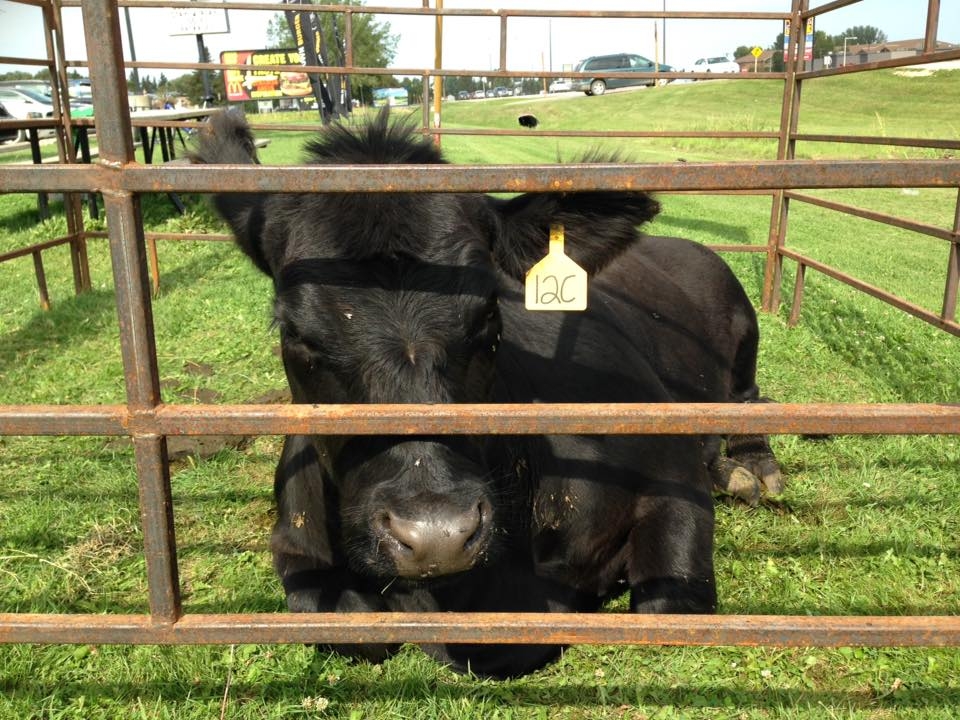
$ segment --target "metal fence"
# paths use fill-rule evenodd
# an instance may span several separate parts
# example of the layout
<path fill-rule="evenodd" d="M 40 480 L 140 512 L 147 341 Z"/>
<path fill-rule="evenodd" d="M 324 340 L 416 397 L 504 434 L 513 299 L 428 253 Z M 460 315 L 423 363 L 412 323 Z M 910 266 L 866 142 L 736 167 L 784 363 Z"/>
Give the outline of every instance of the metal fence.
<path fill-rule="evenodd" d="M 135 455 L 149 590 L 149 615 L 62 615 L 0 614 L 0 642 L 67 643 L 307 643 L 392 642 L 709 644 L 726 645 L 960 645 L 960 617 L 856 617 L 431 614 L 184 614 L 181 603 L 167 439 L 177 435 L 321 433 L 347 434 L 632 433 L 700 434 L 805 433 L 901 434 L 960 433 L 960 406 L 914 404 L 726 405 L 704 404 L 584 404 L 431 406 L 177 405 L 162 402 L 153 327 L 148 247 L 160 237 L 145 234 L 139 199 L 141 193 L 190 191 L 341 192 L 575 191 L 638 188 L 656 191 L 722 191 L 731 188 L 772 198 L 768 244 L 722 248 L 765 254 L 764 309 L 776 309 L 784 258 L 799 267 L 792 315 L 798 315 L 806 269 L 813 269 L 881 299 L 958 336 L 956 316 L 960 195 L 952 229 L 945 230 L 828 201 L 800 192 L 819 188 L 960 187 L 960 159 L 823 162 L 794 159 L 797 142 L 857 142 L 960 150 L 960 142 L 904 138 L 842 137 L 798 133 L 801 85 L 820 77 L 960 58 L 960 49 L 934 51 L 940 0 L 929 0 L 924 50 L 916 57 L 828 70 L 804 71 L 799 36 L 791 37 L 786 72 L 743 75 L 742 80 L 780 79 L 784 86 L 779 133 L 684 133 L 688 137 L 718 140 L 732 136 L 777 141 L 777 158 L 767 162 L 508 166 L 410 166 L 312 167 L 147 165 L 136 162 L 126 88 L 126 67 L 226 70 L 230 65 L 123 60 L 119 9 L 128 6 L 279 11 L 276 4 L 92 0 L 19 0 L 43 8 L 49 60 L 32 64 L 52 69 L 59 98 L 56 121 L 31 121 L 32 126 L 57 126 L 60 164 L 0 167 L 0 183 L 6 192 L 65 192 L 69 235 L 0 256 L 2 262 L 33 256 L 42 298 L 46 297 L 42 252 L 58 244 L 71 245 L 76 291 L 90 287 L 86 242 L 80 192 L 103 195 L 120 328 L 127 403 L 116 405 L 0 405 L 0 435 L 98 435 L 130 437 Z M 950 243 L 942 313 L 926 310 L 784 246 L 791 202 L 802 202 L 907 229 Z M 501 22 L 499 67 L 485 74 L 497 77 L 570 76 L 566 73 L 507 69 L 506 26 L 516 16 L 788 20 L 798 29 L 810 18 L 860 1 L 834 0 L 810 11 L 808 0 L 793 0 L 789 13 L 496 11 L 308 5 L 309 11 L 345 13 L 348 24 L 355 13 L 494 16 Z M 96 163 L 78 163 L 65 92 L 68 68 L 87 66 L 93 82 L 99 157 Z M 72 61 L 64 56 L 61 7 L 82 7 L 88 61 Z M 306 68 L 314 71 L 432 77 L 474 74 L 472 70 L 440 68 L 362 68 L 354 66 L 347 32 L 347 64 L 341 68 Z M 439 137 L 456 132 L 432 121 L 424 103 L 424 132 Z M 677 136 L 665 131 L 620 136 Z M 705 74 L 664 73 L 665 77 L 701 77 Z"/>

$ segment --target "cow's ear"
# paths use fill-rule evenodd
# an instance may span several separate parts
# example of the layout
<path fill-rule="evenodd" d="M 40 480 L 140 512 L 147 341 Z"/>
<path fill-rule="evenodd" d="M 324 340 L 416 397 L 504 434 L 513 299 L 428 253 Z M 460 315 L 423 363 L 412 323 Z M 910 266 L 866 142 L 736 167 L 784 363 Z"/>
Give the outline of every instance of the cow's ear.
<path fill-rule="evenodd" d="M 229 110 L 213 114 L 200 130 L 195 150 L 189 154 L 191 162 L 198 164 L 258 164 L 253 135 L 242 112 Z M 238 246 L 251 258 L 258 268 L 268 275 L 272 274 L 263 248 L 264 206 L 266 195 L 252 193 L 217 193 L 212 200 L 218 213 L 227 223 L 235 236 Z"/>
<path fill-rule="evenodd" d="M 550 224 L 561 224 L 564 229 L 566 254 L 591 275 L 598 272 L 638 240 L 637 226 L 653 218 L 659 211 L 659 203 L 643 192 L 585 192 L 581 193 L 526 193 L 508 200 L 493 200 L 500 217 L 500 232 L 494 247 L 495 260 L 504 272 L 519 279 L 547 253 Z"/>

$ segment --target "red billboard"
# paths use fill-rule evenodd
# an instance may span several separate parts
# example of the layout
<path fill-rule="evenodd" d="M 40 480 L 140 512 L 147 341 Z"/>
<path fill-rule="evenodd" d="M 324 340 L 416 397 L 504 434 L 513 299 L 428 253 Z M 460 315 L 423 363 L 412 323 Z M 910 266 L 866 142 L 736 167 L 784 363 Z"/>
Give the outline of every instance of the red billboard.
<path fill-rule="evenodd" d="M 227 99 L 231 102 L 240 102 L 250 100 L 264 100 L 288 97 L 305 97 L 313 95 L 309 75 L 299 70 L 284 71 L 280 72 L 274 69 L 263 69 L 263 66 L 276 65 L 300 65 L 300 57 L 297 49 L 259 50 L 225 51 L 220 53 L 220 63 L 225 64 L 240 64 L 245 66 L 241 69 L 229 69 L 224 71 L 224 80 Z"/>

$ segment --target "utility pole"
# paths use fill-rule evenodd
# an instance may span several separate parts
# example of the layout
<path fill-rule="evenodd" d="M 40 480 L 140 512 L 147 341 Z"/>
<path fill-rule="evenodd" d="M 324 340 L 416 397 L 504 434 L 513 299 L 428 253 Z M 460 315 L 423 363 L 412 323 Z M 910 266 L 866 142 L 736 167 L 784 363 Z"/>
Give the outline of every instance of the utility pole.
<path fill-rule="evenodd" d="M 125 6 L 124 9 L 125 19 L 129 45 L 131 61 L 136 63 L 136 56 L 129 9 L 130 8 Z M 138 70 L 135 66 L 132 71 L 135 92 L 139 94 L 141 90 L 140 80 L 139 77 Z"/>
<path fill-rule="evenodd" d="M 858 40 L 858 38 L 854 36 L 844 36 L 843 51 L 843 57 L 842 66 L 846 68 L 847 62 L 847 40 Z"/>

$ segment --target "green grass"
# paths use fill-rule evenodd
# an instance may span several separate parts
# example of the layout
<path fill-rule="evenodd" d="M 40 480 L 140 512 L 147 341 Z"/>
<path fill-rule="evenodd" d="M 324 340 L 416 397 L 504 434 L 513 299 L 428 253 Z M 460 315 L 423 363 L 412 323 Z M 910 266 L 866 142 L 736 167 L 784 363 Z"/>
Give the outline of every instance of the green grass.
<path fill-rule="evenodd" d="M 559 662 L 524 679 L 498 683 L 457 676 L 410 647 L 381 666 L 350 662 L 300 646 L 158 647 L 0 645 L 0 718 L 571 718 L 853 718 L 874 720 L 955 718 L 960 702 L 960 651 L 953 649 L 840 649 L 571 647 Z M 956 436 L 837 437 L 817 442 L 782 435 L 772 440 L 789 482 L 783 506 L 751 509 L 725 503 L 717 505 L 716 561 L 722 613 L 869 614 L 956 614 L 960 605 L 960 442 Z M 128 443 L 114 438 L 0 438 L 0 612 L 146 613 L 147 596 L 133 456 Z M 956 402 L 960 395 L 959 340 L 817 274 L 809 273 L 800 326 L 786 327 L 787 308 L 761 318 L 761 387 L 781 401 Z M 269 320 L 270 284 L 230 244 L 181 241 L 160 243 L 161 290 L 153 305 L 164 399 L 169 402 L 244 402 L 285 385 Z M 53 308 L 39 310 L 30 258 L 0 265 L 0 403 L 123 403 L 124 389 L 107 243 L 90 241 L 92 292 L 73 296 L 69 254 L 61 247 L 44 254 Z M 172 475 L 184 607 L 189 612 L 270 612 L 283 609 L 283 594 L 272 572 L 267 542 L 273 518 L 271 487 L 280 438 L 264 437 L 206 458 L 177 457 Z M 646 129 L 776 129 L 780 118 L 777 83 L 714 81 L 592 97 L 515 99 L 447 105 L 444 123 L 454 127 L 511 127 L 522 112 L 534 112 L 545 128 Z M 800 126 L 806 132 L 956 137 L 957 72 L 907 79 L 881 72 L 806 84 Z M 938 311 L 946 267 L 945 243 L 793 203 L 788 244 Z M 664 211 L 648 230 L 713 243 L 765 243 L 769 213 L 768 198 L 663 194 Z M 443 148 L 456 162 L 546 162 L 574 157 L 592 143 L 548 138 L 447 138 Z M 956 192 L 842 189 L 824 195 L 948 228 Z M 772 142 L 618 141 L 611 143 L 638 161 L 772 158 Z M 0 252 L 65 233 L 62 214 L 38 224 L 33 195 L 0 196 Z M 177 217 L 165 195 L 143 198 L 149 229 L 169 231 L 223 230 L 200 197 L 187 196 L 188 215 Z M 925 150 L 807 143 L 798 149 L 803 157 L 930 157 Z M 298 162 L 305 133 L 263 132 L 274 140 L 261 154 L 267 163 Z M 755 302 L 759 302 L 763 268 L 760 256 L 726 255 Z M 790 297 L 793 267 L 785 264 L 784 298 Z"/>

